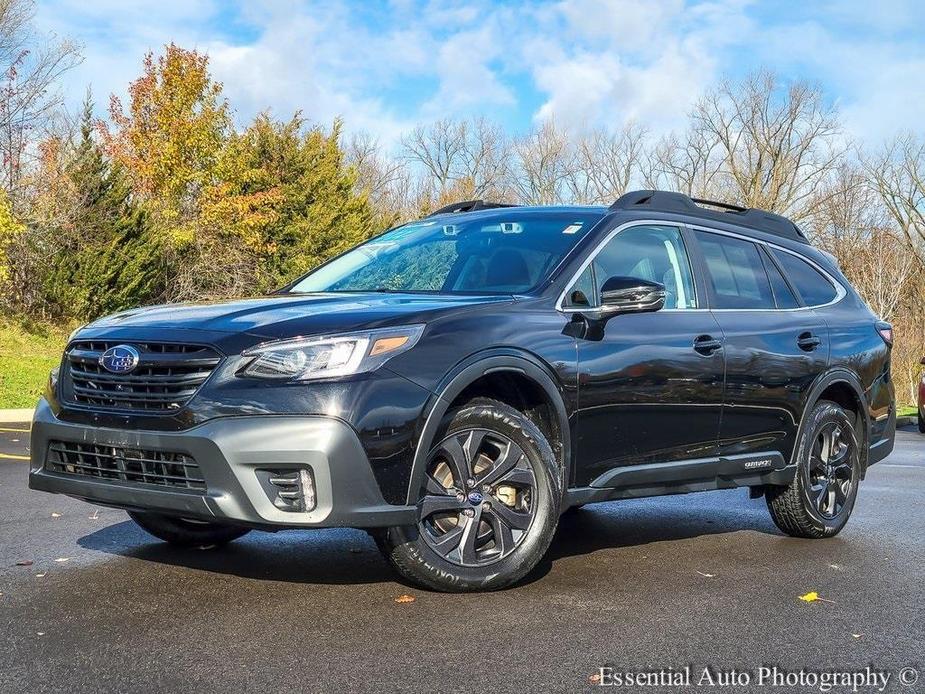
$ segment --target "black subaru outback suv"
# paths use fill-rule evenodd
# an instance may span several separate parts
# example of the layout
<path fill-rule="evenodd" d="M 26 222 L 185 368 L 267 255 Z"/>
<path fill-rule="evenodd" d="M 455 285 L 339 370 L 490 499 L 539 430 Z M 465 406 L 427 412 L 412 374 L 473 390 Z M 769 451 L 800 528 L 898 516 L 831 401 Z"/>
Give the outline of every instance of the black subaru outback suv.
<path fill-rule="evenodd" d="M 181 545 L 220 544 L 257 530 L 346 526 L 369 529 L 394 567 L 407 578 L 438 591 L 496 589 L 520 580 L 542 558 L 565 509 L 598 501 L 741 487 L 763 497 L 781 531 L 802 538 L 831 538 L 846 524 L 867 469 L 892 451 L 895 427 L 894 391 L 890 373 L 891 330 L 860 299 L 830 257 L 812 246 L 786 217 L 655 191 L 627 193 L 610 207 L 513 207 L 476 201 L 444 208 L 426 219 L 389 230 L 307 274 L 271 297 L 223 303 L 161 306 L 114 314 L 75 331 L 37 409 L 32 434 L 30 487 L 125 509 L 138 524 L 158 538 Z"/>

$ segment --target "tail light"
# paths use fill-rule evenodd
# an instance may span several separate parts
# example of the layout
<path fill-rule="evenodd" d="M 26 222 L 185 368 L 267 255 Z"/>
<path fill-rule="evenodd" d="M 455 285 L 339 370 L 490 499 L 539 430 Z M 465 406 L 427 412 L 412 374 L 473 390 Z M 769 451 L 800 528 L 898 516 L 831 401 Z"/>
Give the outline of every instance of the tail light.
<path fill-rule="evenodd" d="M 875 325 L 877 331 L 888 347 L 893 347 L 893 330 L 891 324 L 883 321 L 878 321 Z"/>

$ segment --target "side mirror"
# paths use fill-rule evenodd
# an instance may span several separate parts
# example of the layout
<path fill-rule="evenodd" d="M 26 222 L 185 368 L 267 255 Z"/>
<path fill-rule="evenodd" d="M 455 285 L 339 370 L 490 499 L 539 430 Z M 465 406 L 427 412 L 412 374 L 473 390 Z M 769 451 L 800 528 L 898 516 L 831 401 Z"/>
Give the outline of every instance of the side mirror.
<path fill-rule="evenodd" d="M 601 289 L 601 310 L 607 314 L 650 312 L 659 310 L 664 307 L 666 293 L 664 285 L 634 277 L 615 276 L 606 280 Z"/>

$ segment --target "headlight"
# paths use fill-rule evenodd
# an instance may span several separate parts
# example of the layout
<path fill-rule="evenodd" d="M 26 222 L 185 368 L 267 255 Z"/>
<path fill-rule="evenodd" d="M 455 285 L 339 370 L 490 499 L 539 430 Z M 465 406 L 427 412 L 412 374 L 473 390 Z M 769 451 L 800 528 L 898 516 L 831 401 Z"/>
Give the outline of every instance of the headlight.
<path fill-rule="evenodd" d="M 357 374 L 374 370 L 391 358 L 412 348 L 423 332 L 423 324 L 394 328 L 380 329 L 347 334 L 310 338 L 299 338 L 263 344 L 243 352 L 242 356 L 256 358 L 239 372 L 241 375 L 267 379 L 308 380 Z"/>

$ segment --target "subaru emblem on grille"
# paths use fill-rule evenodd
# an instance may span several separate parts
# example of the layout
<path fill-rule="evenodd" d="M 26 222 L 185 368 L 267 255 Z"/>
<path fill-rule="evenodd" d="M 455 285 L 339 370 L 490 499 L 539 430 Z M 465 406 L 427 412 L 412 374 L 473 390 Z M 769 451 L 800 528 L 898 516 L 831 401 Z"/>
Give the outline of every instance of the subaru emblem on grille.
<path fill-rule="evenodd" d="M 128 373 L 134 370 L 140 361 L 140 354 L 137 349 L 129 345 L 117 345 L 106 350 L 99 358 L 99 364 L 109 372 L 121 374 Z"/>

